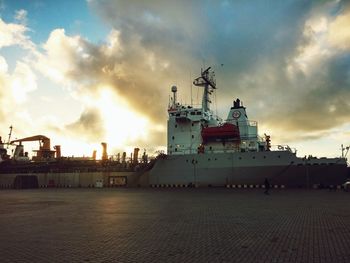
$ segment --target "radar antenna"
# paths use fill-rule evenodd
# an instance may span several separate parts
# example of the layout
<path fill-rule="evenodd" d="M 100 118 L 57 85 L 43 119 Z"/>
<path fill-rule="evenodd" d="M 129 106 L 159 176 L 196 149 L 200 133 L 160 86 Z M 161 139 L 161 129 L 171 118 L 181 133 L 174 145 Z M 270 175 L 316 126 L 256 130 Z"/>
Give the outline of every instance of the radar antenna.
<path fill-rule="evenodd" d="M 216 88 L 215 74 L 214 71 L 210 71 L 211 67 L 208 67 L 205 71 L 201 70 L 201 76 L 195 79 L 193 82 L 194 85 L 204 87 L 203 97 L 202 102 L 202 107 L 204 111 L 209 111 L 210 109 L 208 104 L 212 102 L 209 100 L 209 96 Z"/>

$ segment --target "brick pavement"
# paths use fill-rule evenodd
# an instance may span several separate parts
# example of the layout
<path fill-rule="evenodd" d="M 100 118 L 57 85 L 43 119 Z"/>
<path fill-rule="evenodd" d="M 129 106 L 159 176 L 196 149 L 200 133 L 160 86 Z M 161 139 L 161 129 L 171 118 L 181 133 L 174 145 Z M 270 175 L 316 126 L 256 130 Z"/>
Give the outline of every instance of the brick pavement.
<path fill-rule="evenodd" d="M 324 190 L 273 190 L 271 195 L 265 196 L 262 190 L 239 190 L 207 188 L 209 189 L 71 189 L 5 190 L 0 191 L 0 262 L 241 262 L 350 262 L 350 193 L 341 191 L 331 192 Z"/>

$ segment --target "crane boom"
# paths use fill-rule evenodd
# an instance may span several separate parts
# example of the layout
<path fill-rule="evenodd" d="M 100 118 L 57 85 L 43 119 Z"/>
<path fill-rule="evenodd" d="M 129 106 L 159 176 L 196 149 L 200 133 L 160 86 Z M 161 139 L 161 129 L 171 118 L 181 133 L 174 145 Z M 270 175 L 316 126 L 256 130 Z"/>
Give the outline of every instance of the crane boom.
<path fill-rule="evenodd" d="M 40 146 L 39 150 L 35 150 L 36 153 L 37 151 L 37 157 L 36 155 L 35 159 L 40 160 L 45 159 L 49 159 L 54 158 L 55 151 L 52 151 L 51 148 L 50 143 L 50 139 L 47 137 L 43 135 L 37 135 L 29 137 L 13 140 L 10 143 L 12 144 L 16 142 L 20 142 L 20 146 L 22 142 L 39 141 L 40 145 Z"/>
<path fill-rule="evenodd" d="M 40 141 L 44 144 L 41 147 L 42 150 L 50 150 L 50 139 L 47 137 L 43 135 L 36 135 L 34 136 L 28 137 L 20 139 L 13 140 L 10 142 L 11 144 L 17 142 L 21 142 L 36 141 Z"/>
<path fill-rule="evenodd" d="M 49 138 L 43 135 L 36 135 L 34 136 L 28 137 L 20 139 L 12 140 L 11 143 L 17 142 L 28 141 L 44 140 L 49 140 Z"/>

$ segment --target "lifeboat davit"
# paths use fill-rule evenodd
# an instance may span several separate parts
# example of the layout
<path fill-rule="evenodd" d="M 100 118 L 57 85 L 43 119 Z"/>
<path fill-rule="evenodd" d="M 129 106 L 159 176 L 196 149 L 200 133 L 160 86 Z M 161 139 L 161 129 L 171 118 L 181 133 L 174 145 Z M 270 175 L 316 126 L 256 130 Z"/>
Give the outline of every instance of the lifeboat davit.
<path fill-rule="evenodd" d="M 201 133 L 202 138 L 204 143 L 211 141 L 220 141 L 224 140 L 225 141 L 235 141 L 239 142 L 240 138 L 239 128 L 235 125 L 230 123 L 224 123 L 223 125 L 211 127 L 203 127 Z"/>

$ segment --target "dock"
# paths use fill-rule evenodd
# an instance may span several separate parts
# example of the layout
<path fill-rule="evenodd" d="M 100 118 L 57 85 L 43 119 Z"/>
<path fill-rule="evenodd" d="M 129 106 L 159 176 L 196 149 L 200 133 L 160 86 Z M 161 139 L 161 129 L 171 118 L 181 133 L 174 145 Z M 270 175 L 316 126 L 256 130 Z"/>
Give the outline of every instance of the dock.
<path fill-rule="evenodd" d="M 241 262 L 350 262 L 350 193 L 342 190 L 271 189 L 270 195 L 265 195 L 262 189 L 247 189 L 235 190 L 224 188 L 119 188 L 69 189 L 56 188 L 52 189 L 17 190 L 0 190 L 0 262 Z"/>

